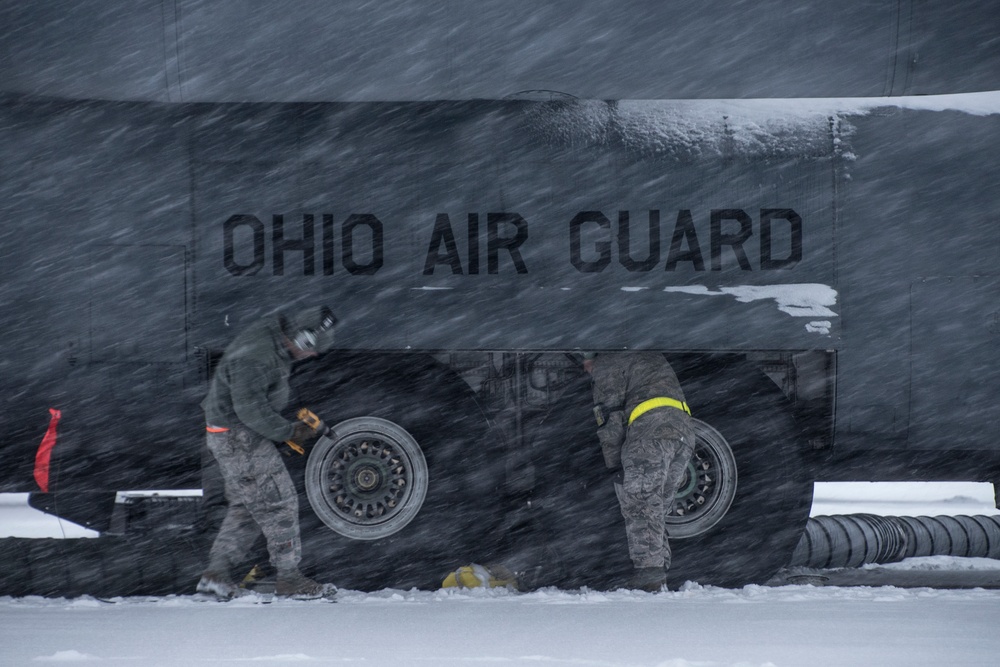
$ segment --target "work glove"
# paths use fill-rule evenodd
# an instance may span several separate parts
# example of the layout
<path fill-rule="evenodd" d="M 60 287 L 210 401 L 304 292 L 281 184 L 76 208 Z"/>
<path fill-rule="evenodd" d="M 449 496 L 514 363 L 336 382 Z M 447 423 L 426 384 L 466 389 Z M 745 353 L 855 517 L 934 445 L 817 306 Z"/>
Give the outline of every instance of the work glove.
<path fill-rule="evenodd" d="M 290 440 L 303 448 L 307 448 L 313 445 L 320 435 L 312 427 L 305 423 L 300 421 L 295 423 L 292 436 Z"/>

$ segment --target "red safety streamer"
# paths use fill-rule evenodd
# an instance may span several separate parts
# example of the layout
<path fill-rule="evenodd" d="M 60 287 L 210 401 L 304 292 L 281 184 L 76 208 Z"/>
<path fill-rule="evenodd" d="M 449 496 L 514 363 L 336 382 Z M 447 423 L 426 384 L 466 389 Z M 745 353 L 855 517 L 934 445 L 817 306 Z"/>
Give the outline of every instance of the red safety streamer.
<path fill-rule="evenodd" d="M 49 425 L 36 454 L 34 474 L 35 480 L 42 492 L 48 493 L 49 489 L 49 480 L 51 453 L 57 441 L 57 427 L 61 417 L 61 411 L 50 407 L 49 411 L 51 416 Z"/>

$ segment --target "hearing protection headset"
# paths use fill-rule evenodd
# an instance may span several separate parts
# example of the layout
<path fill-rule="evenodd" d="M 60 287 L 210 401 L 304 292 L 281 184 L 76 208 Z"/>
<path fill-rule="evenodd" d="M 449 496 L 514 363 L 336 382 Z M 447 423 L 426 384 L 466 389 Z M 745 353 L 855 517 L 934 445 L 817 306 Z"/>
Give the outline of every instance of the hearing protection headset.
<path fill-rule="evenodd" d="M 328 307 L 324 306 L 321 311 L 321 320 L 318 327 L 305 327 L 298 330 L 291 334 L 289 338 L 293 345 L 304 352 L 314 351 L 318 345 L 319 339 L 321 334 L 331 329 L 339 322 L 332 312 Z"/>

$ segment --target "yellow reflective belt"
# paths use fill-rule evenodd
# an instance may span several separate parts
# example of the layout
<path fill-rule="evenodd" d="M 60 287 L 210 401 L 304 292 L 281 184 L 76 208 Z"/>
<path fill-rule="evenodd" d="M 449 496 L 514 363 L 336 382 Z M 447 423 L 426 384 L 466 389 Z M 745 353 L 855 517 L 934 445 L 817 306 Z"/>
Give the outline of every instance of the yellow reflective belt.
<path fill-rule="evenodd" d="M 640 416 L 653 409 L 661 407 L 672 407 L 682 410 L 690 415 L 691 411 L 685 402 L 680 401 L 676 399 L 665 397 L 656 397 L 645 401 L 639 404 L 631 413 L 628 424 L 630 425 Z"/>

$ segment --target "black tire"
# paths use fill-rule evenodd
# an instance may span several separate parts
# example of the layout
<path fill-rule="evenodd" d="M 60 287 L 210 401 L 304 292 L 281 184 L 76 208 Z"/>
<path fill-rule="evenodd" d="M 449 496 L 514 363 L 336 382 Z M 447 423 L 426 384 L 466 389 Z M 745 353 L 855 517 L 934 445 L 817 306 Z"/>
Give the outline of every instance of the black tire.
<path fill-rule="evenodd" d="M 306 457 L 289 458 L 292 475 L 300 489 L 303 570 L 314 577 L 346 587 L 367 590 L 389 587 L 436 588 L 451 569 L 472 562 L 488 562 L 493 556 L 502 509 L 497 500 L 504 482 L 503 444 L 480 409 L 470 388 L 461 378 L 429 356 L 420 354 L 378 355 L 337 352 L 305 365 L 293 378 L 293 405 L 308 407 L 332 427 L 361 417 L 360 424 L 389 423 L 409 434 L 418 445 L 426 462 L 426 493 L 414 517 L 389 535 L 372 539 L 351 538 L 332 530 L 314 511 L 305 489 Z"/>
<path fill-rule="evenodd" d="M 675 364 L 694 415 L 713 426 L 725 437 L 735 457 L 739 476 L 735 498 L 728 512 L 710 531 L 691 538 L 671 540 L 674 556 L 669 580 L 677 586 L 688 580 L 720 586 L 737 586 L 764 582 L 789 562 L 808 520 L 812 502 L 813 478 L 805 463 L 806 441 L 785 396 L 773 382 L 750 363 L 694 360 Z"/>
<path fill-rule="evenodd" d="M 673 561 L 668 580 L 673 587 L 689 581 L 722 586 L 738 586 L 763 582 L 788 562 L 807 521 L 812 501 L 812 481 L 803 463 L 802 438 L 782 393 L 775 384 L 749 363 L 722 358 L 671 358 L 694 416 L 719 431 L 733 452 L 738 473 L 735 495 L 727 512 L 708 530 L 686 539 L 670 539 Z M 631 571 L 622 519 L 610 471 L 606 470 L 594 432 L 589 381 L 586 376 L 564 393 L 558 410 L 550 412 L 535 430 L 532 444 L 540 481 L 536 496 L 535 538 L 543 542 L 542 551 L 556 561 L 544 564 L 548 571 L 539 584 L 608 588 L 620 585 Z"/>

